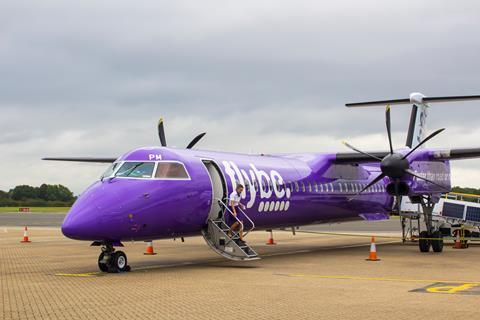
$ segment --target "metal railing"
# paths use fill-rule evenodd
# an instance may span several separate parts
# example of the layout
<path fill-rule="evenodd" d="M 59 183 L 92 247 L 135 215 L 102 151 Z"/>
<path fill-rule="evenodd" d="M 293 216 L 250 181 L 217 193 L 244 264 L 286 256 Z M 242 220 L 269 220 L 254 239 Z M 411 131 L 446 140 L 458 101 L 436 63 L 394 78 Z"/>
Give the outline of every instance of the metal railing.
<path fill-rule="evenodd" d="M 480 203 L 480 195 L 471 194 L 459 193 L 453 192 L 449 192 L 451 193 L 447 193 L 443 196 L 447 199 L 448 199 L 473 202 Z"/>
<path fill-rule="evenodd" d="M 244 232 L 243 237 L 246 237 L 250 232 L 254 230 L 255 226 L 255 225 L 253 221 L 240 207 L 241 206 L 237 206 L 236 210 L 239 210 L 248 221 L 251 225 L 251 228 L 247 230 L 244 229 L 244 224 L 238 217 L 238 213 L 234 214 L 230 209 L 228 205 L 224 203 L 221 199 L 216 199 L 220 205 L 224 207 L 236 221 L 240 224 L 241 228 L 238 232 L 237 232 L 231 237 L 233 238 L 243 231 Z"/>

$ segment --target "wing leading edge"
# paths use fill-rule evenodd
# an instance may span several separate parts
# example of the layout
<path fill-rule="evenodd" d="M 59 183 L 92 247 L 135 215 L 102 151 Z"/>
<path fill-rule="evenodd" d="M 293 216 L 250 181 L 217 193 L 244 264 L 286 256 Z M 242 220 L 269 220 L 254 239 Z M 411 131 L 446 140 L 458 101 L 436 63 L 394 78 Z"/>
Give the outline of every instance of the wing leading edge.
<path fill-rule="evenodd" d="M 435 150 L 421 149 L 416 151 L 418 158 L 424 157 L 426 152 L 426 157 L 431 160 L 458 160 L 467 159 L 480 158 L 480 148 L 457 148 L 453 149 L 441 149 Z M 372 163 L 377 162 L 375 159 L 367 155 L 362 154 L 358 153 L 336 153 L 334 161 L 336 163 Z M 382 159 L 389 154 L 389 151 L 381 151 L 379 152 L 367 152 L 370 154 L 381 159 Z"/>
<path fill-rule="evenodd" d="M 42 158 L 42 160 L 51 161 L 59 161 L 76 162 L 97 163 L 111 163 L 115 162 L 117 158 L 97 157 L 45 157 L 47 158 Z"/>

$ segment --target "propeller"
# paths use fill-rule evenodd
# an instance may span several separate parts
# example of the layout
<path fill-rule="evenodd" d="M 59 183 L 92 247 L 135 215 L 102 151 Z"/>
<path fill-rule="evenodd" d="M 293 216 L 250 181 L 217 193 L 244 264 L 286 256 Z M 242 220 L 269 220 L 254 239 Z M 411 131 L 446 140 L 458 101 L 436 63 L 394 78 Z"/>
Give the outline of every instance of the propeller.
<path fill-rule="evenodd" d="M 163 147 L 167 147 L 166 137 L 165 133 L 164 124 L 164 119 L 160 117 L 158 124 L 158 133 L 161 144 Z M 189 149 L 193 148 L 206 134 L 206 132 L 205 132 L 198 135 L 193 139 L 191 141 L 187 146 L 186 148 Z"/>
<path fill-rule="evenodd" d="M 160 141 L 162 146 L 165 147 L 167 146 L 166 138 L 164 128 L 164 121 L 161 117 L 158 123 L 158 132 Z"/>
<path fill-rule="evenodd" d="M 187 147 L 185 148 L 190 149 L 200 140 L 206 135 L 206 132 L 202 133 L 198 135 L 193 139 L 192 140 L 187 146 Z"/>
<path fill-rule="evenodd" d="M 391 120 L 390 105 L 387 105 L 385 115 L 388 140 L 390 149 L 390 153 L 382 159 L 378 157 L 362 151 L 346 142 L 342 143 L 352 150 L 372 158 L 372 162 L 380 162 L 381 173 L 359 192 L 353 196 L 350 200 L 352 200 L 386 177 L 390 178 L 393 182 L 393 189 L 391 192 L 396 198 L 396 209 L 399 213 L 402 197 L 401 180 L 406 174 L 440 187 L 445 189 L 445 187 L 418 174 L 410 168 L 410 164 L 407 158 L 410 156 L 421 146 L 445 130 L 444 128 L 437 130 L 424 139 L 416 146 L 404 155 L 400 153 L 394 153 L 391 130 Z"/>

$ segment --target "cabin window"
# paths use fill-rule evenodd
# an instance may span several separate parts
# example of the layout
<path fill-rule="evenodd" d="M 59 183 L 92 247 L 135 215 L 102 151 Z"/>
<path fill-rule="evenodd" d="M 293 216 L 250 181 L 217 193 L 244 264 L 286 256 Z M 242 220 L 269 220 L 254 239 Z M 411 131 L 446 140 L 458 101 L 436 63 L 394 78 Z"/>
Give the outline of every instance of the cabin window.
<path fill-rule="evenodd" d="M 323 193 L 324 192 L 323 188 L 323 184 L 320 184 L 320 192 Z"/>
<path fill-rule="evenodd" d="M 306 192 L 306 188 L 304 182 L 301 182 L 302 192 Z"/>
<path fill-rule="evenodd" d="M 299 192 L 299 183 L 295 181 L 295 191 L 298 192 Z"/>
<path fill-rule="evenodd" d="M 333 183 L 328 184 L 330 185 L 331 192 L 334 192 L 334 187 Z"/>
<path fill-rule="evenodd" d="M 147 179 L 152 177 L 153 171 L 155 166 L 155 162 L 124 162 L 120 168 L 117 172 L 115 176 L 118 177 L 141 178 Z"/>
<path fill-rule="evenodd" d="M 312 190 L 312 187 L 311 182 L 308 182 L 308 190 L 311 194 Z"/>
<path fill-rule="evenodd" d="M 317 194 L 319 191 L 318 184 L 315 182 L 314 181 L 315 191 Z"/>
<path fill-rule="evenodd" d="M 188 174 L 183 164 L 176 162 L 158 162 L 157 170 L 156 173 L 155 177 L 159 179 L 173 179 L 186 180 L 190 179 Z"/>

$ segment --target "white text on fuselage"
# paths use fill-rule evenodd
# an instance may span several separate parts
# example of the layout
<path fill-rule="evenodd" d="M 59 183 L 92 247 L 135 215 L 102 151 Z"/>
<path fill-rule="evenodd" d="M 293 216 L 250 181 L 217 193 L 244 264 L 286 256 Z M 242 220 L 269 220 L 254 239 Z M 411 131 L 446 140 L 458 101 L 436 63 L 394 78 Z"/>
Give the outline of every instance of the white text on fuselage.
<path fill-rule="evenodd" d="M 290 206 L 289 200 L 291 196 L 291 192 L 290 189 L 285 187 L 285 182 L 280 173 L 275 170 L 270 170 L 269 175 L 266 171 L 257 169 L 254 164 L 249 164 L 250 169 L 240 169 L 233 161 L 222 161 L 226 174 L 230 177 L 232 187 L 235 189 L 238 183 L 250 186 L 245 188 L 241 195 L 244 200 L 247 196 L 247 191 L 249 192 L 250 198 L 246 205 L 247 208 L 252 208 L 255 204 L 257 197 L 257 187 L 259 192 L 258 195 L 261 201 L 258 205 L 258 212 L 287 211 Z"/>

